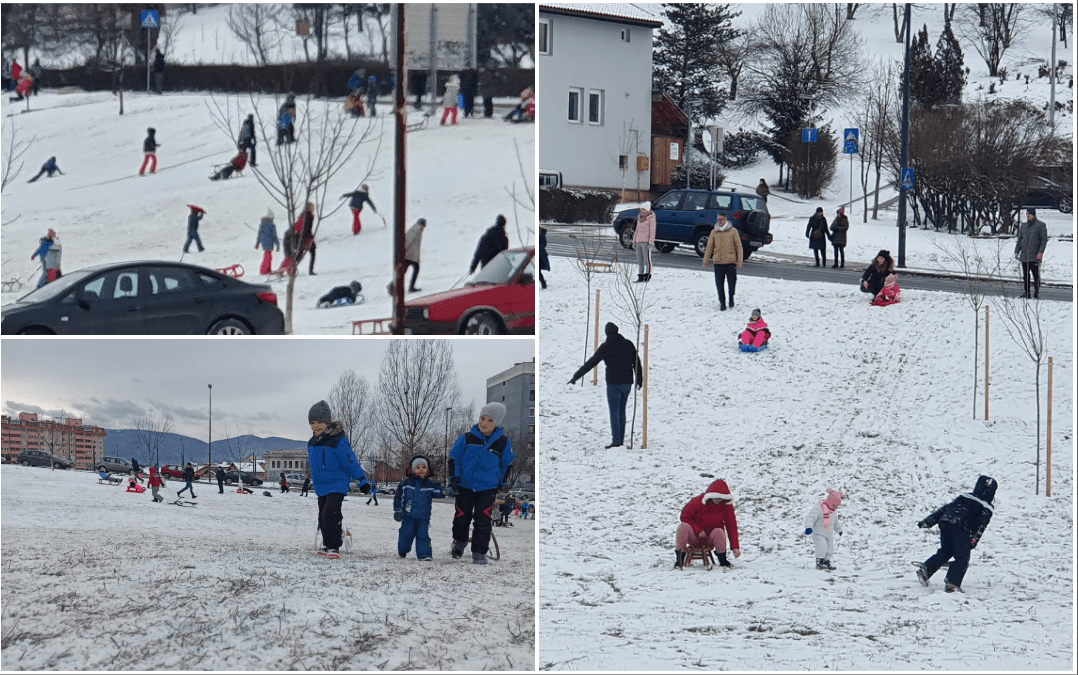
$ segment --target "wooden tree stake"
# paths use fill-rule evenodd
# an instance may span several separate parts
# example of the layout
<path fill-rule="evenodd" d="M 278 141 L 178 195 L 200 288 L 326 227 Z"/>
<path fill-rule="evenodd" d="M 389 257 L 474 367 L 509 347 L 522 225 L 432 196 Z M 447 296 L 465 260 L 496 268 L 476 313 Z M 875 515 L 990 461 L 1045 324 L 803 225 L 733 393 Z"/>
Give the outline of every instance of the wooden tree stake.
<path fill-rule="evenodd" d="M 649 325 L 645 323 L 644 330 L 644 334 L 643 349 L 644 353 L 642 366 L 643 370 L 643 378 L 642 382 L 643 394 L 643 438 L 642 449 L 647 449 L 648 445 L 648 400 L 649 364 L 648 360 L 649 346 Z"/>
<path fill-rule="evenodd" d="M 1047 405 L 1046 449 L 1046 496 L 1051 497 L 1051 485 L 1052 467 L 1051 460 L 1052 438 L 1052 413 L 1053 391 L 1053 375 L 1054 361 L 1053 357 L 1048 357 L 1048 382 Z"/>
<path fill-rule="evenodd" d="M 990 340 L 990 306 L 985 306 L 985 372 L 984 376 L 985 382 L 984 390 L 985 394 L 985 422 L 989 421 L 989 403 L 990 379 L 989 375 L 990 367 L 990 352 L 989 348 Z"/>
<path fill-rule="evenodd" d="M 596 289 L 595 314 L 594 341 L 594 350 L 598 350 L 599 346 L 600 308 L 601 289 Z M 598 366 L 597 364 L 593 371 L 593 386 L 598 386 Z"/>

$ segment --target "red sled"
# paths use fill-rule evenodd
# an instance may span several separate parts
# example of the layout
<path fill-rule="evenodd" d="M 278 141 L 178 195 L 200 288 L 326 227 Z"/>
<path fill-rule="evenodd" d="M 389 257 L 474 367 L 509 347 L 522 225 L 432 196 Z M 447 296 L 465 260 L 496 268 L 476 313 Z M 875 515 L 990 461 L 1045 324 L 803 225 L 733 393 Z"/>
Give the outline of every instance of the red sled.
<path fill-rule="evenodd" d="M 129 485 L 125 492 L 143 493 L 146 489 L 144 486 L 135 484 L 136 485 Z"/>
<path fill-rule="evenodd" d="M 199 211 L 203 213 L 204 214 L 206 214 L 206 212 L 203 208 L 196 205 L 191 204 L 187 204 L 186 206 L 191 209 Z"/>
<path fill-rule="evenodd" d="M 221 268 L 217 268 L 217 271 L 228 276 L 235 278 L 241 278 L 244 274 L 244 269 L 241 264 L 237 264 Z"/>

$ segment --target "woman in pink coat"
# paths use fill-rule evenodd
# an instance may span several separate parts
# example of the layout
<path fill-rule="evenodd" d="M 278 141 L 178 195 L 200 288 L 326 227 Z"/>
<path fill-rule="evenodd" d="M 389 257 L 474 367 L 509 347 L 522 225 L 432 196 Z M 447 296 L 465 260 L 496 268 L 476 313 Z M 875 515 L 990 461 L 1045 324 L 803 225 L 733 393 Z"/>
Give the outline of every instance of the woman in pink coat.
<path fill-rule="evenodd" d="M 655 215 L 651 210 L 651 202 L 645 202 L 641 207 L 637 219 L 637 225 L 634 240 L 639 272 L 636 282 L 650 282 L 652 269 L 651 258 L 651 250 L 655 241 L 656 222 Z"/>
<path fill-rule="evenodd" d="M 759 351 L 765 348 L 766 344 L 771 336 L 771 333 L 767 325 L 763 320 L 760 309 L 754 309 L 752 313 L 747 328 L 740 334 L 740 349 L 743 351 Z"/>

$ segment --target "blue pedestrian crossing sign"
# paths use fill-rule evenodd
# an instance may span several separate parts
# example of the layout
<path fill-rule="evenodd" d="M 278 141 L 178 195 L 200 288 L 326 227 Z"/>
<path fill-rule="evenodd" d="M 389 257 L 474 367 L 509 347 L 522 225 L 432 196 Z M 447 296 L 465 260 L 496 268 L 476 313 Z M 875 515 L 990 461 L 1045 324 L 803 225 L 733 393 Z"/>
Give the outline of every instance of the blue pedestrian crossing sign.
<path fill-rule="evenodd" d="M 856 154 L 858 151 L 859 133 L 859 129 L 855 128 L 848 128 L 844 130 L 844 154 Z"/>
<path fill-rule="evenodd" d="M 157 29 L 160 27 L 158 10 L 142 10 L 141 15 L 141 28 L 153 29 Z"/>
<path fill-rule="evenodd" d="M 914 190 L 914 169 L 910 168 L 903 168 L 902 170 L 900 186 L 902 190 Z"/>
<path fill-rule="evenodd" d="M 817 129 L 813 128 L 804 128 L 803 131 L 803 139 L 802 139 L 804 143 L 813 143 L 817 142 Z"/>

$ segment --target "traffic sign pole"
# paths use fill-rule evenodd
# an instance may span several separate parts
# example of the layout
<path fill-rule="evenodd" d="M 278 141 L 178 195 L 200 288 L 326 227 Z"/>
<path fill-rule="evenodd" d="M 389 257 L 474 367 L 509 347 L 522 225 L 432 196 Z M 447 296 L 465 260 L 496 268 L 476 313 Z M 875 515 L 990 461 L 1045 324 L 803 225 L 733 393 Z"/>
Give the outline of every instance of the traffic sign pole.
<path fill-rule="evenodd" d="M 146 87 L 147 93 L 151 93 L 151 72 L 150 49 L 150 28 L 147 27 L 146 40 L 146 68 L 147 74 Z"/>

